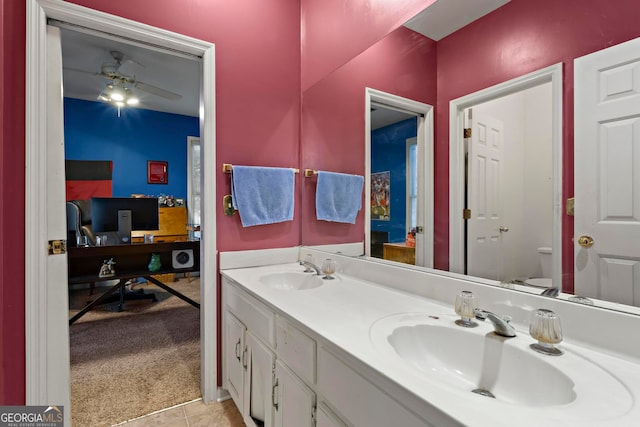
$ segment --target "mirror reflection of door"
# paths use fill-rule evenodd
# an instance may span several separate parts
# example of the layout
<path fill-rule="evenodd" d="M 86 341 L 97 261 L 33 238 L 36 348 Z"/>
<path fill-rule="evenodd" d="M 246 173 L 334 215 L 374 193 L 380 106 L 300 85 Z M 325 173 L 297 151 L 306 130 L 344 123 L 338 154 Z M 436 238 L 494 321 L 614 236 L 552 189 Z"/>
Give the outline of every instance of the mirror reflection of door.
<path fill-rule="evenodd" d="M 418 164 L 417 134 L 418 116 L 408 111 L 404 111 L 379 104 L 372 104 L 371 113 L 371 195 L 370 206 L 371 214 L 370 231 L 371 235 L 370 252 L 371 256 L 415 265 L 415 230 L 417 226 Z"/>
<path fill-rule="evenodd" d="M 640 38 L 579 58 L 575 62 L 575 211 L 575 294 L 632 305 L 640 306 L 640 244 L 640 175 L 634 171 L 640 161 L 640 97 L 637 77 L 640 73 Z"/>
<path fill-rule="evenodd" d="M 509 283 L 526 284 L 537 287 L 551 287 L 551 249 L 553 242 L 552 134 L 551 83 L 546 83 L 474 106 L 465 112 L 466 128 L 471 128 L 471 137 L 465 139 L 467 160 L 466 210 L 466 274 Z"/>
<path fill-rule="evenodd" d="M 470 213 L 467 223 L 467 265 L 466 274 L 474 276 L 500 280 L 502 275 L 502 234 L 508 232 L 508 226 L 503 214 L 501 185 L 504 181 L 502 176 L 504 151 L 504 123 L 490 116 L 472 115 L 472 109 L 467 109 L 467 116 L 470 123 L 471 135 L 467 142 L 468 188 L 468 209 Z"/>

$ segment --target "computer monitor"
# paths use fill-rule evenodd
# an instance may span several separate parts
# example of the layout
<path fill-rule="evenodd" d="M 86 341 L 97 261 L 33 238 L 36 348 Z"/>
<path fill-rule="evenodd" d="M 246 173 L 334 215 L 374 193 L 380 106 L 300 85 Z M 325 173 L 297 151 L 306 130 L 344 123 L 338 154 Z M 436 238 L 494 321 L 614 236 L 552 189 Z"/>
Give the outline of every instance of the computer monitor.
<path fill-rule="evenodd" d="M 117 232 L 118 238 L 118 243 L 131 243 L 131 230 L 155 230 L 159 229 L 159 221 L 158 198 L 105 198 L 95 197 L 91 199 L 91 215 L 92 229 L 94 233 L 107 232 Z"/>

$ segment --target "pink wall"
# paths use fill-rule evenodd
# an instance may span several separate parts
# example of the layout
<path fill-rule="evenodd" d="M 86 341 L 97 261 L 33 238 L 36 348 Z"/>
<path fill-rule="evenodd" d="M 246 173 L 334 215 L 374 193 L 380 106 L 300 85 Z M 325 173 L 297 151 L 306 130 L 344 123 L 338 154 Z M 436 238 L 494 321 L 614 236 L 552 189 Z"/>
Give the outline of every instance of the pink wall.
<path fill-rule="evenodd" d="M 24 158 L 24 107 L 25 38 L 24 25 L 26 17 L 23 2 L 15 0 L 0 0 L 0 74 L 2 81 L 0 85 L 0 276 L 0 405 L 16 405 L 23 404 L 25 397 L 24 374 L 25 370 L 24 271 L 25 254 L 24 235 Z"/>
<path fill-rule="evenodd" d="M 640 36 L 640 27 L 637 22 L 640 10 L 637 0 L 617 0 L 613 2 L 598 0 L 513 0 L 501 8 L 439 42 L 437 47 L 438 75 L 438 102 L 436 110 L 436 136 L 435 159 L 436 186 L 435 215 L 435 267 L 448 270 L 449 229 L 449 101 L 459 97 L 562 61 L 564 69 L 563 93 L 563 200 L 573 196 L 573 59 L 578 57 Z M 573 217 L 563 215 L 563 288 L 568 291 L 573 291 Z"/>
<path fill-rule="evenodd" d="M 401 0 L 388 9 L 386 0 L 303 0 L 296 2 L 133 0 L 125 2 L 106 2 L 99 0 L 80 0 L 76 3 L 216 43 L 216 75 L 218 183 L 216 199 L 229 192 L 228 177 L 218 170 L 221 162 L 286 166 L 298 165 L 299 154 L 301 74 L 304 78 L 304 87 L 316 92 L 322 85 L 310 87 L 396 27 L 432 0 Z M 615 0 L 615 6 L 604 0 L 513 0 L 508 5 L 437 44 L 436 164 L 436 242 L 436 266 L 448 268 L 448 106 L 449 100 L 530 71 L 562 61 L 565 68 L 564 146 L 565 168 L 564 198 L 572 195 L 573 123 L 573 58 L 639 36 L 637 0 Z M 2 137 L 0 144 L 0 196 L 3 200 L 0 209 L 0 404 L 24 403 L 24 209 L 24 118 L 25 6 L 23 0 L 0 0 L 0 68 L 2 72 L 0 126 Z M 346 230 L 339 227 L 315 228 L 312 220 L 303 222 L 301 214 L 310 219 L 308 199 L 296 205 L 295 222 L 242 230 L 238 218 L 218 217 L 218 249 L 233 250 L 299 245 L 301 226 L 314 243 L 327 233 L 345 241 L 363 237 L 363 220 Z M 342 170 L 363 173 L 363 150 L 347 146 L 352 139 L 362 146 L 363 124 L 358 124 L 360 134 L 352 133 L 346 138 L 333 138 L 329 149 L 315 148 L 305 137 L 300 167 L 327 168 L 335 164 Z M 384 75 L 384 62 L 369 62 L 369 69 L 380 67 L 380 75 L 356 83 L 403 95 L 406 91 L 401 82 Z M 425 102 L 435 103 L 436 61 L 424 66 Z M 363 119 L 363 103 L 340 106 L 342 121 Z M 312 181 L 300 179 L 298 193 L 313 194 Z M 335 76 L 345 88 L 352 78 L 342 69 Z M 570 217 L 564 217 L 565 241 L 570 241 L 572 223 Z M 300 63 L 300 13 L 302 13 L 304 57 Z M 564 255 L 564 271 L 573 267 L 569 248 Z M 424 56 L 433 60 L 435 46 L 424 44 Z M 325 163 L 313 155 L 336 159 L 339 163 Z M 303 122 L 312 123 L 305 105 Z M 312 139 L 322 141 L 325 136 L 318 135 Z M 343 96 L 333 98 L 345 103 Z M 319 105 L 332 99 L 318 100 Z M 316 129 L 323 123 L 317 118 Z"/>
<path fill-rule="evenodd" d="M 302 122 L 304 130 L 301 157 L 301 168 L 316 169 L 364 175 L 364 116 L 364 102 L 365 86 L 406 97 L 435 106 L 436 94 L 435 42 L 408 29 L 401 27 L 305 92 L 303 98 Z M 317 221 L 315 211 L 315 178 L 306 178 L 303 184 L 303 196 L 302 217 L 306 219 L 302 224 L 302 240 L 304 244 L 343 243 L 364 240 L 364 209 L 359 212 L 355 225 Z"/>
<path fill-rule="evenodd" d="M 362 52 L 393 30 L 435 1 L 435 0 L 314 0 L 301 0 L 302 52 L 302 86 L 303 92 L 324 77 Z"/>
<path fill-rule="evenodd" d="M 229 175 L 222 174 L 220 166 L 223 162 L 239 164 L 297 167 L 299 160 L 300 96 L 300 29 L 299 3 L 295 1 L 254 1 L 250 0 L 220 1 L 131 0 L 124 2 L 105 2 L 101 0 L 77 0 L 75 3 L 211 42 L 216 44 L 216 90 L 217 166 L 218 186 L 213 194 L 216 200 L 229 193 Z M 0 212 L 2 267 L 0 275 L 0 404 L 19 404 L 24 402 L 25 351 L 24 346 L 24 209 L 24 144 L 25 32 L 26 9 L 24 0 L 0 0 L 1 9 L 2 75 L 2 131 L 0 179 L 3 203 Z M 217 238 L 218 249 L 222 251 L 259 248 L 297 246 L 300 241 L 300 206 L 298 201 L 294 222 L 242 229 L 238 216 L 226 217 L 218 211 Z"/>
<path fill-rule="evenodd" d="M 75 0 L 78 4 L 214 43 L 216 47 L 216 100 L 217 158 L 219 163 L 216 167 L 218 183 L 216 201 L 230 192 L 230 175 L 222 174 L 220 164 L 224 163 L 286 167 L 297 167 L 299 161 L 300 97 L 300 23 L 299 8 L 296 2 L 214 1 L 210 2 L 163 0 L 136 0 L 124 2 L 106 2 L 99 0 Z M 273 247 L 295 246 L 299 244 L 300 216 L 299 202 L 295 207 L 295 221 L 243 229 L 238 216 L 229 217 L 219 214 L 217 227 L 219 251 L 226 251 Z"/>

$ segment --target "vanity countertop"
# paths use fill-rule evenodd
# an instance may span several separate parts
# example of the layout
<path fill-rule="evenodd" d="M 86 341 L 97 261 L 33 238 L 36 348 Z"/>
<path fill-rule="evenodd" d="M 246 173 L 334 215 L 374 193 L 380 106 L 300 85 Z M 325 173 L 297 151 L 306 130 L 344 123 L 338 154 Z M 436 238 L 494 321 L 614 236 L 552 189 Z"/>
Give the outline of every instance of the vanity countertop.
<path fill-rule="evenodd" d="M 561 372 L 572 372 L 571 360 L 581 360 L 594 364 L 613 378 L 611 390 L 604 389 L 597 377 L 573 375 L 577 397 L 569 403 L 559 405 L 539 406 L 505 402 L 470 393 L 429 378 L 427 373 L 418 373 L 399 358 L 376 345 L 372 339 L 372 326 L 383 319 L 409 314 L 428 316 L 446 322 L 452 322 L 457 318 L 453 306 L 363 280 L 344 274 L 338 274 L 335 280 L 323 280 L 322 286 L 303 290 L 284 290 L 264 285 L 259 279 L 269 274 L 288 271 L 299 272 L 304 268 L 296 263 L 223 270 L 220 273 L 263 302 L 303 325 L 316 334 L 380 373 L 416 397 L 438 408 L 454 420 L 467 426 L 525 426 L 556 425 L 569 426 L 640 425 L 640 406 L 636 401 L 640 393 L 640 361 L 603 353 L 566 340 L 559 345 L 566 355 L 558 357 L 546 356 L 545 362 L 553 365 Z M 536 341 L 529 336 L 527 326 L 515 323 L 518 337 L 513 339 L 525 346 Z M 494 329 L 490 324 L 481 322 L 476 333 L 489 333 Z M 476 354 L 468 354 L 468 357 L 483 357 Z M 525 379 L 521 387 L 527 387 Z"/>

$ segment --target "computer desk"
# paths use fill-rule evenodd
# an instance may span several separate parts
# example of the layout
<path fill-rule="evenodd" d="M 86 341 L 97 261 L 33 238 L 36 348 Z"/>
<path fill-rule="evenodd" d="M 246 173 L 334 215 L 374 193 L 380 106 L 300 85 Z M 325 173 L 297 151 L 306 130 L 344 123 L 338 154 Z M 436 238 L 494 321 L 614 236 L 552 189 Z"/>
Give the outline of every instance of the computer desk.
<path fill-rule="evenodd" d="M 105 292 L 68 320 L 70 325 L 96 306 L 105 302 L 116 290 L 120 290 L 120 309 L 122 309 L 124 290 L 127 280 L 139 277 L 143 277 L 150 282 L 199 309 L 201 305 L 152 276 L 168 273 L 186 273 L 200 271 L 200 241 L 181 241 L 161 243 L 137 243 L 125 245 L 74 247 L 68 248 L 68 284 L 88 283 L 118 279 L 118 283 L 108 288 Z M 193 253 L 193 266 L 181 268 L 173 268 L 173 251 L 184 251 Z M 115 262 L 114 268 L 115 275 L 107 277 L 99 277 L 100 269 L 104 261 L 112 258 Z M 149 272 L 148 265 L 153 253 L 160 254 L 161 266 L 159 271 Z M 142 298 L 155 300 L 155 295 L 133 293 L 133 298 L 138 299 Z"/>

